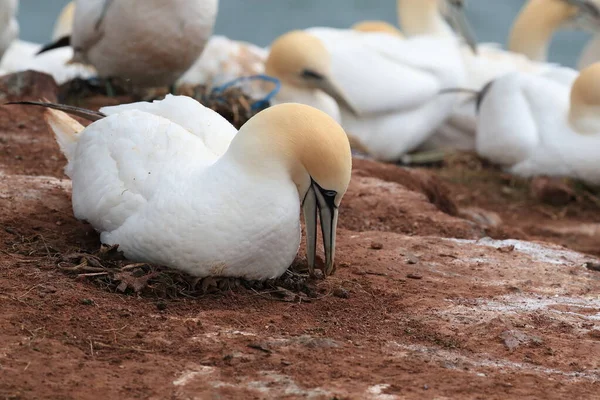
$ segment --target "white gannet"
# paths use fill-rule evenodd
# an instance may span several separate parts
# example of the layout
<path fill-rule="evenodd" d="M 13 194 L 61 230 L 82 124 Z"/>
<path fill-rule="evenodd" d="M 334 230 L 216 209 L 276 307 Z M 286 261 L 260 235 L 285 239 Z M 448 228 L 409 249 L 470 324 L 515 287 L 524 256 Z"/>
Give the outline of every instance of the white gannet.
<path fill-rule="evenodd" d="M 43 46 L 37 43 L 17 39 L 12 41 L 0 63 L 0 75 L 30 70 L 46 73 L 52 76 L 59 85 L 75 78 L 81 78 L 86 79 L 96 75 L 96 71 L 93 67 L 69 62 L 73 56 L 73 50 L 69 47 L 62 47 L 51 50 L 38 55 Z M 57 40 L 70 34 L 73 22 L 73 17 L 74 3 L 70 2 L 64 7 L 56 21 L 54 30 L 53 39 Z"/>
<path fill-rule="evenodd" d="M 168 95 L 164 101 L 146 102 L 103 108 L 100 113 L 90 112 L 97 121 L 85 128 L 62 112 L 50 109 L 45 116 L 68 162 L 65 172 L 72 180 L 72 202 L 75 216 L 92 224 L 99 233 L 102 243 L 117 244 L 128 259 L 170 266 L 196 276 L 238 277 L 253 280 L 263 280 L 281 276 L 296 257 L 301 237 L 299 211 L 302 206 L 306 223 L 308 263 L 311 273 L 315 266 L 318 212 L 324 241 L 326 275 L 333 273 L 338 209 L 350 181 L 352 160 L 348 140 L 342 128 L 326 114 L 306 105 L 287 104 L 270 107 L 250 119 L 238 132 L 220 115 L 188 97 Z"/>
<path fill-rule="evenodd" d="M 597 20 L 588 9 L 581 5 L 581 0 L 529 0 L 518 16 L 511 31 L 509 44 L 521 44 L 531 53 L 536 53 L 542 57 L 546 52 L 551 35 L 558 29 L 575 26 L 584 28 L 590 26 Z M 462 51 L 468 78 L 466 89 L 481 90 L 489 81 L 513 71 L 518 71 L 545 74 L 548 78 L 551 74 L 559 80 L 566 81 L 570 80 L 570 70 L 564 76 L 562 68 L 548 63 L 531 60 L 522 54 L 501 49 L 499 45 L 491 43 L 478 44 L 476 54 L 465 47 Z M 446 22 L 442 15 L 450 10 L 456 15 L 460 15 L 462 2 L 425 0 L 398 0 L 399 21 L 406 36 L 411 36 L 429 33 L 443 37 L 456 35 L 453 30 Z M 433 148 L 448 147 L 466 150 L 473 149 L 475 144 L 476 116 L 474 103 L 463 97 L 449 119 L 422 148 Z"/>
<path fill-rule="evenodd" d="M 99 76 L 104 78 L 115 77 L 126 79 L 138 87 L 157 87 L 174 85 L 177 79 L 186 72 L 199 57 L 212 33 L 218 9 L 218 0 L 145 0 L 116 1 L 112 0 L 75 0 L 73 31 L 68 41 L 63 40 L 45 47 L 46 50 L 70 44 L 74 51 L 73 61 L 94 66 Z"/>
<path fill-rule="evenodd" d="M 9 46 L 19 34 L 19 25 L 16 16 L 18 9 L 18 0 L 0 0 L 0 59 L 3 55 Z"/>
<path fill-rule="evenodd" d="M 279 79 L 283 85 L 274 102 L 300 102 L 319 108 L 335 118 L 341 118 L 342 125 L 353 142 L 360 144 L 361 149 L 379 160 L 394 161 L 426 140 L 447 117 L 456 99 L 451 96 L 437 96 L 441 89 L 463 84 L 465 78 L 463 64 L 460 57 L 458 39 L 422 37 L 407 40 L 385 33 L 325 28 L 311 28 L 304 31 L 294 31 L 281 36 L 272 44 L 266 66 L 266 73 Z"/>
<path fill-rule="evenodd" d="M 598 152 L 600 152 L 600 64 L 594 64 L 575 75 L 572 85 L 566 85 L 541 75 L 516 72 L 508 74 L 492 82 L 481 96 L 476 141 L 476 148 L 479 155 L 505 167 L 512 173 L 526 177 L 538 175 L 555 176 L 567 176 L 580 179 L 591 184 L 600 184 L 600 170 L 598 166 Z"/>

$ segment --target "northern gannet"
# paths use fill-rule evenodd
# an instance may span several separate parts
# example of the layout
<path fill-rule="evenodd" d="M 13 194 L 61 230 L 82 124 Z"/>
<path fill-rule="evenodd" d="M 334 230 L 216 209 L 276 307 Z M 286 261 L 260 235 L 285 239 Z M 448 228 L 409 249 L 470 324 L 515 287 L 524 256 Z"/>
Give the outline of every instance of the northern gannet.
<path fill-rule="evenodd" d="M 41 54 L 36 54 L 44 47 L 40 44 L 22 40 L 16 39 L 12 41 L 0 63 L 0 75 L 4 75 L 21 71 L 32 70 L 45 73 L 52 75 L 55 80 L 59 85 L 75 78 L 81 78 L 85 79 L 96 75 L 96 71 L 93 67 L 75 63 L 69 63 L 73 56 L 73 50 L 69 47 L 65 47 L 57 48 Z M 58 40 L 71 34 L 73 21 L 74 3 L 70 1 L 62 10 L 55 23 L 53 36 L 53 40 Z"/>
<path fill-rule="evenodd" d="M 510 34 L 509 47 L 513 46 L 510 50 L 517 50 L 515 46 L 522 46 L 523 50 L 527 49 L 530 54 L 537 53 L 541 58 L 546 53 L 549 40 L 556 30 L 573 26 L 583 28 L 590 27 L 598 18 L 593 15 L 588 8 L 582 6 L 582 0 L 529 0 L 521 11 L 514 24 Z M 501 49 L 499 45 L 490 43 L 477 44 L 477 54 L 465 47 L 462 53 L 468 78 L 465 88 L 473 90 L 480 90 L 490 81 L 505 74 L 515 71 L 544 74 L 548 77 L 552 74 L 556 79 L 568 81 L 570 77 L 569 70 L 564 77 L 563 68 L 544 62 L 529 59 L 526 55 Z M 432 34 L 441 37 L 456 36 L 455 32 L 445 20 L 444 15 L 447 11 L 449 1 L 439 2 L 432 0 L 397 0 L 399 20 L 405 34 L 410 37 L 415 35 Z M 467 98 L 462 96 L 451 116 L 425 144 L 422 148 L 456 148 L 464 150 L 473 149 L 475 144 L 476 118 L 475 105 Z"/>
<path fill-rule="evenodd" d="M 274 102 L 298 102 L 311 105 L 338 119 L 354 143 L 359 143 L 361 149 L 379 160 L 394 161 L 426 140 L 449 115 L 456 100 L 453 96 L 438 96 L 439 90 L 462 84 L 465 78 L 458 40 L 452 37 L 448 38 L 418 37 L 413 39 L 405 39 L 386 33 L 326 28 L 311 28 L 304 31 L 292 31 L 280 37 L 272 44 L 266 66 L 266 73 L 279 79 L 283 85 Z"/>
<path fill-rule="evenodd" d="M 476 148 L 479 155 L 505 167 L 509 172 L 526 177 L 538 175 L 571 177 L 579 179 L 591 184 L 600 184 L 600 172 L 597 155 L 600 150 L 600 63 L 596 63 L 578 73 L 574 70 L 571 86 L 542 75 L 517 72 L 508 74 L 493 81 L 480 97 L 480 104 L 476 142 Z"/>
<path fill-rule="evenodd" d="M 348 140 L 342 128 L 326 114 L 306 105 L 286 104 L 271 107 L 255 115 L 238 131 L 220 115 L 188 97 L 168 95 L 164 101 L 144 102 L 104 108 L 98 113 L 75 109 L 75 113 L 98 120 L 85 128 L 72 118 L 60 111 L 48 109 L 46 118 L 68 162 L 65 172 L 72 180 L 72 201 L 75 216 L 92 224 L 105 244 L 117 244 L 128 259 L 169 266 L 199 277 L 234 277 L 256 280 L 275 278 L 283 274 L 297 254 L 301 237 L 299 213 L 301 207 L 306 221 L 308 266 L 311 273 L 315 266 L 318 213 L 324 240 L 325 276 L 333 273 L 338 209 L 350 181 L 352 160 Z M 50 105 L 59 109 L 73 110 L 73 107 Z"/>
<path fill-rule="evenodd" d="M 44 51 L 69 44 L 74 50 L 73 62 L 93 65 L 101 78 L 117 77 L 128 80 L 135 87 L 155 87 L 172 86 L 192 65 L 199 57 L 212 33 L 218 9 L 218 0 L 135 0 L 124 1 L 104 0 L 75 0 L 74 23 L 71 37 L 45 47 Z"/>

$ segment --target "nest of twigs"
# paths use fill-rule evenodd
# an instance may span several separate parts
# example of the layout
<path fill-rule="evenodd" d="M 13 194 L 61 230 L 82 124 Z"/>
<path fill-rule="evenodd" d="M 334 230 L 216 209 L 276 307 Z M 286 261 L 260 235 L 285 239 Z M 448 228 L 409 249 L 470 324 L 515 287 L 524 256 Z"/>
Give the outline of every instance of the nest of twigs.
<path fill-rule="evenodd" d="M 124 258 L 117 246 L 102 246 L 100 250 L 94 254 L 86 253 L 75 253 L 63 255 L 58 267 L 64 272 L 79 279 L 84 279 L 92 282 L 106 290 L 123 293 L 136 294 L 149 297 L 168 298 L 188 297 L 195 298 L 210 294 L 232 290 L 250 290 L 277 300 L 289 302 L 309 302 L 319 295 L 315 282 L 305 272 L 301 271 L 302 262 L 296 262 L 280 278 L 263 282 L 226 278 L 198 278 L 170 268 L 143 263 L 134 263 Z"/>
<path fill-rule="evenodd" d="M 168 93 L 168 89 L 156 89 L 140 91 L 135 91 L 127 81 L 116 79 L 85 79 L 76 78 L 60 86 L 58 97 L 60 103 L 88 108 L 92 105 L 97 106 L 105 101 L 106 105 L 118 103 L 125 103 L 137 101 L 150 101 L 162 99 Z M 189 85 L 182 85 L 176 88 L 176 95 L 183 95 L 191 97 L 220 114 L 238 129 L 254 115 L 270 105 L 253 98 L 247 94 L 239 86 L 233 86 L 220 90 L 204 85 L 193 86 Z"/>

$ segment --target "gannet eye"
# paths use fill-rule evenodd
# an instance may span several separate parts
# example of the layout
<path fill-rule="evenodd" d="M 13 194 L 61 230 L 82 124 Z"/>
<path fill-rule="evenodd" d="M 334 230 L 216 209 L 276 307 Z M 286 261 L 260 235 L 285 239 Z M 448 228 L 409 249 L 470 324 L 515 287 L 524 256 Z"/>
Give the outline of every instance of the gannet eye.
<path fill-rule="evenodd" d="M 334 197 L 338 194 L 337 193 L 336 191 L 329 190 L 325 190 L 322 192 L 324 196 L 329 197 Z"/>
<path fill-rule="evenodd" d="M 306 69 L 301 72 L 301 77 L 305 79 L 315 80 L 320 81 L 325 79 L 324 76 L 314 71 L 307 69 Z"/>

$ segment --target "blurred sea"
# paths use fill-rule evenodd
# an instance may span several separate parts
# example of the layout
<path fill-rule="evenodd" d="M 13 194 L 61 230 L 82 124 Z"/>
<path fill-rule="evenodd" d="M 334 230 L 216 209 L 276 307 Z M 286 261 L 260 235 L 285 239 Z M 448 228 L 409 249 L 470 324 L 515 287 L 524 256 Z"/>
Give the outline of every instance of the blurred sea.
<path fill-rule="evenodd" d="M 220 0 L 220 9 L 215 33 L 226 35 L 231 38 L 248 41 L 265 47 L 277 36 L 287 31 L 315 26 L 326 26 L 346 28 L 358 21 L 368 19 L 380 19 L 396 24 L 395 0 Z M 470 0 L 468 4 L 470 21 L 480 42 L 496 42 L 504 45 L 512 22 L 526 0 Z M 22 39 L 43 43 L 49 41 L 55 19 L 67 0 L 21 0 L 19 15 Z M 580 32 L 561 32 L 554 37 L 550 53 L 550 61 L 569 66 L 574 66 L 581 50 L 590 35 Z"/>

